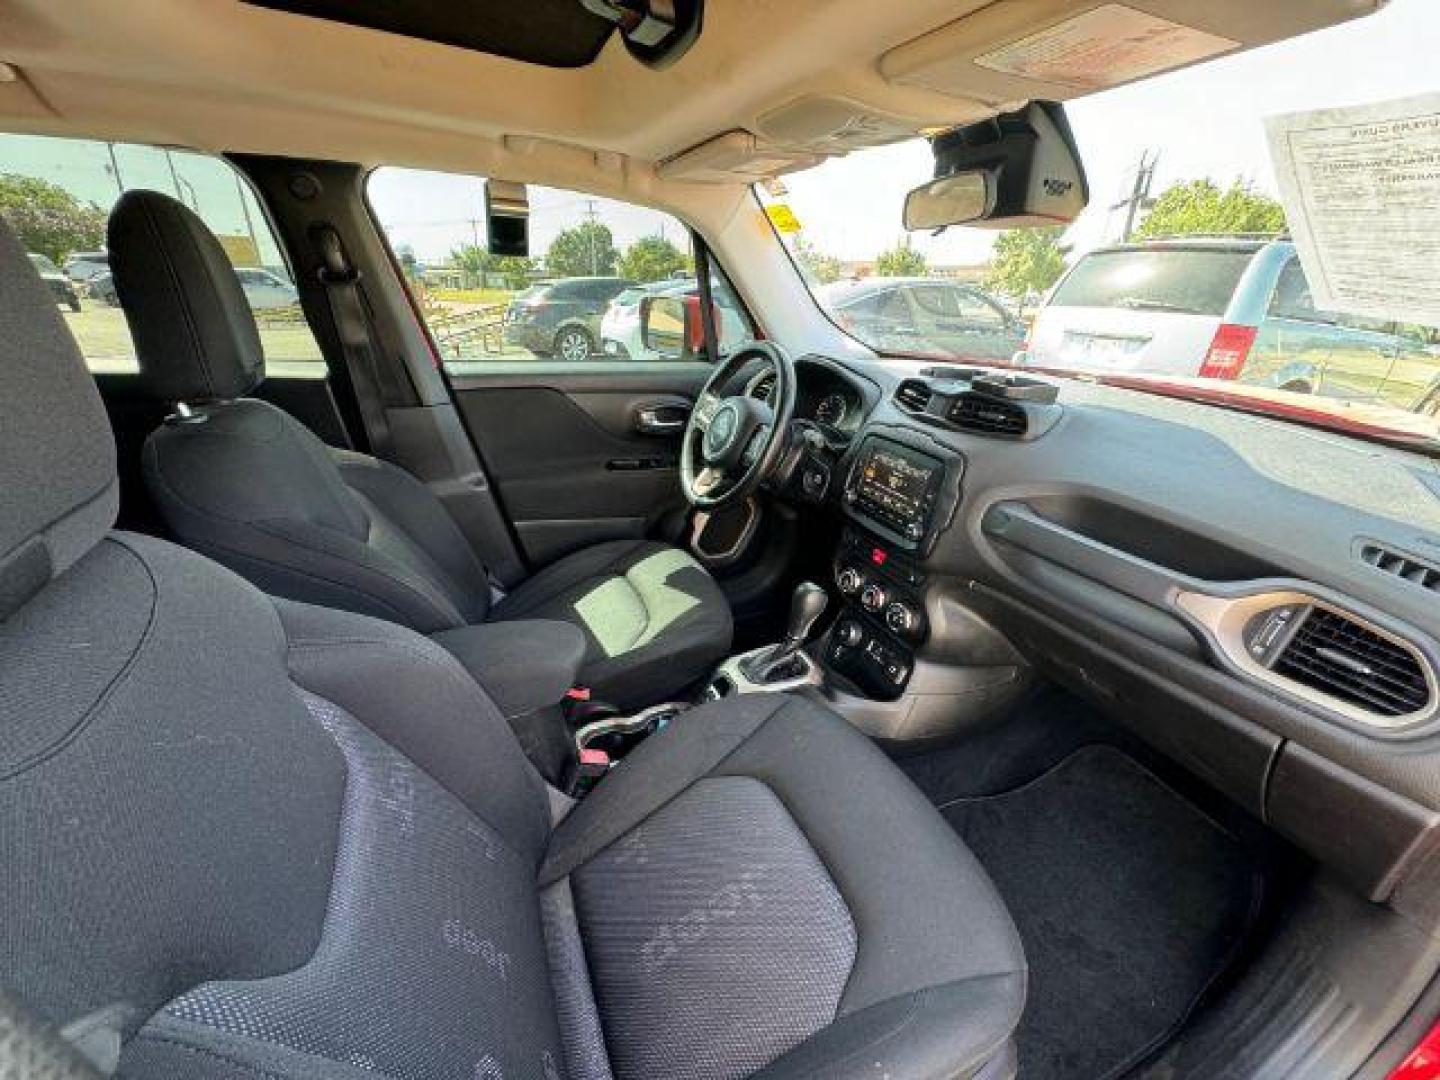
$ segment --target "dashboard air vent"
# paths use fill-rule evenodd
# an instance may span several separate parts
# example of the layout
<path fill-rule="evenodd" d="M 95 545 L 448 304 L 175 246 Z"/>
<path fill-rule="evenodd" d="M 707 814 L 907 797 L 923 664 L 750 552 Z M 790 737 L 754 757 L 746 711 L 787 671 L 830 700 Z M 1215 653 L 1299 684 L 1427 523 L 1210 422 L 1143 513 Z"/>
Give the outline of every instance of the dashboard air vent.
<path fill-rule="evenodd" d="M 1373 543 L 1365 543 L 1360 550 L 1360 558 L 1366 563 L 1388 574 L 1394 575 L 1428 590 L 1440 592 L 1440 569 L 1411 556 Z"/>
<path fill-rule="evenodd" d="M 1272 666 L 1274 671 L 1299 683 L 1385 717 L 1398 717 L 1422 711 L 1430 702 L 1430 691 L 1420 659 L 1409 649 L 1374 632 L 1345 615 L 1320 607 L 1312 608 Z"/>
<path fill-rule="evenodd" d="M 1024 438 L 1028 429 L 1028 416 L 1024 408 L 1017 403 L 994 398 L 987 395 L 969 393 L 956 398 L 949 407 L 948 418 L 957 428 L 979 434 L 1017 438 Z"/>
<path fill-rule="evenodd" d="M 925 383 L 915 380 L 907 380 L 900 385 L 895 392 L 895 400 L 899 406 L 909 412 L 922 413 L 927 409 L 932 396 L 932 391 Z"/>

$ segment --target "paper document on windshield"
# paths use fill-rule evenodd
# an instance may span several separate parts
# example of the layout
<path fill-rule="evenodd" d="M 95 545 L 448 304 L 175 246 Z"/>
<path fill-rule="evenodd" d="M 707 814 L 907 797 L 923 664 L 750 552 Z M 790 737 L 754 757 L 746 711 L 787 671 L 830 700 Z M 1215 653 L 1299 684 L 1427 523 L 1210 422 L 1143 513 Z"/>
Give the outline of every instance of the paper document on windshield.
<path fill-rule="evenodd" d="M 1267 119 L 1266 126 L 1281 196 L 1316 309 L 1429 326 L 1440 326 L 1440 94 L 1429 94 L 1378 105 L 1282 115 Z"/>

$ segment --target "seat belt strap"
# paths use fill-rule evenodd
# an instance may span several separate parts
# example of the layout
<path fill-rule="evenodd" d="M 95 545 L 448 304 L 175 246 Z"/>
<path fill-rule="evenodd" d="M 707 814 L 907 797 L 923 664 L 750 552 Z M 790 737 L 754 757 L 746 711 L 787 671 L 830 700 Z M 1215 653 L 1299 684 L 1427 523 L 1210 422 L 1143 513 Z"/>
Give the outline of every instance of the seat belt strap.
<path fill-rule="evenodd" d="M 711 283 L 711 270 L 710 253 L 704 241 L 696 235 L 693 241 L 695 248 L 695 262 L 702 329 L 709 363 L 718 363 L 720 358 L 719 340 L 715 322 Z"/>
<path fill-rule="evenodd" d="M 312 229 L 312 238 L 321 261 L 319 279 L 325 289 L 345 365 L 354 393 L 371 452 L 377 457 L 394 461 L 394 451 L 371 322 L 360 287 L 360 273 L 349 260 L 338 234 L 329 224 L 321 224 Z"/>

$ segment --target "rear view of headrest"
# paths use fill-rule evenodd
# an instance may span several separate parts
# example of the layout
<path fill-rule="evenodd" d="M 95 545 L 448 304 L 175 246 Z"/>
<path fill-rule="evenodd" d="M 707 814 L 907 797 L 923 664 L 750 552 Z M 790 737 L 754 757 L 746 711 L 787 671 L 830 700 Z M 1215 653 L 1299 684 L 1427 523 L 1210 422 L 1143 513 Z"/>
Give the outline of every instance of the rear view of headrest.
<path fill-rule="evenodd" d="M 0 218 L 0 620 L 4 620 L 50 580 L 94 546 L 113 525 L 118 507 L 118 486 L 113 436 L 96 385 L 59 313 L 53 296 L 46 290 L 9 227 Z"/>
<path fill-rule="evenodd" d="M 177 200 L 155 191 L 139 190 L 124 193 L 111 212 L 108 228 L 108 246 L 115 287 L 131 331 L 146 389 L 154 397 L 171 403 L 236 399 L 250 392 L 264 378 L 264 358 L 258 328 L 235 271 L 216 237 L 196 214 Z"/>

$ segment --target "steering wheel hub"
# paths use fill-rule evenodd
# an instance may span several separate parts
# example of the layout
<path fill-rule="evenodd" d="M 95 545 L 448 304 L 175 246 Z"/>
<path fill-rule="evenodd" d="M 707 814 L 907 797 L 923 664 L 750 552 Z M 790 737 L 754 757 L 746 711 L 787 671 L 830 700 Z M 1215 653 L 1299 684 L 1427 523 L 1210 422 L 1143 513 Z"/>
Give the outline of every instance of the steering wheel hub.
<path fill-rule="evenodd" d="M 767 418 L 760 413 L 768 411 L 756 399 L 745 397 L 732 397 L 722 401 L 705 432 L 702 443 L 702 458 L 707 465 L 728 469 L 738 464 L 751 439 Z"/>
<path fill-rule="evenodd" d="M 720 362 L 699 394 L 681 441 L 680 482 L 688 501 L 698 509 L 712 510 L 742 500 L 773 470 L 784 449 L 793 408 L 795 383 L 793 366 L 788 356 L 774 342 L 755 342 Z M 759 362 L 775 373 L 775 387 L 767 403 L 744 394 L 721 396 L 745 366 Z"/>

